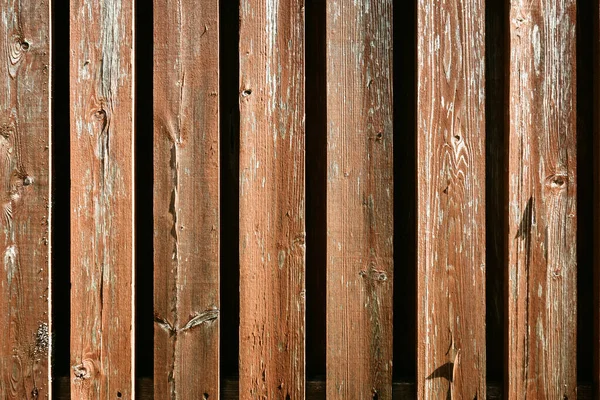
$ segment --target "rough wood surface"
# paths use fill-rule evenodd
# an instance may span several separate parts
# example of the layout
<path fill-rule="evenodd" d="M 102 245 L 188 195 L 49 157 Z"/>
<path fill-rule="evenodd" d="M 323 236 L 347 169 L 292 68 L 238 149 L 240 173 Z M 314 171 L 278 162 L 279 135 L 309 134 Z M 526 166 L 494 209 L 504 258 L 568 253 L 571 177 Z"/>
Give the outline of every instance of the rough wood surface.
<path fill-rule="evenodd" d="M 484 399 L 486 395 L 485 295 L 485 115 L 484 51 L 485 47 L 484 4 L 483 0 L 464 0 L 440 3 L 434 0 L 418 0 L 417 97 L 417 166 L 418 264 L 417 293 L 418 337 L 417 390 L 418 398 L 437 398 Z"/>
<path fill-rule="evenodd" d="M 0 191 L 0 243 L 2 264 L 0 274 L 0 399 L 46 398 L 50 392 L 49 381 L 49 285 L 50 155 L 49 105 L 50 53 L 50 7 L 48 1 L 26 0 L 1 0 L 0 5 L 1 24 L 0 43 L 0 139 L 0 179 L 2 183 Z"/>
<path fill-rule="evenodd" d="M 305 330 L 305 298 L 304 144 L 304 0 L 279 1 L 275 0 L 242 0 L 240 6 L 240 208 L 239 212 L 240 224 L 240 397 L 245 398 L 304 398 Z"/>
<path fill-rule="evenodd" d="M 577 189 L 575 40 L 576 14 L 575 0 L 540 0 L 536 1 L 514 0 L 510 4 L 509 27 L 510 48 L 508 94 L 508 169 L 507 239 L 507 333 L 507 370 L 505 376 L 508 398 L 531 399 L 551 398 L 576 399 L 576 324 L 577 320 L 576 261 L 576 193 Z"/>
<path fill-rule="evenodd" d="M 332 399 L 363 398 L 390 399 L 392 395 L 393 313 L 393 148 L 392 48 L 393 33 L 391 0 L 377 0 L 370 3 L 336 0 L 327 3 L 327 258 L 327 397 Z"/>
<path fill-rule="evenodd" d="M 133 52 L 132 29 L 133 0 L 103 0 L 99 1 L 71 0 L 70 5 L 71 29 L 70 35 L 71 149 L 71 380 L 72 399 L 85 399 L 134 398 L 132 353 L 133 345 L 133 154 Z"/>
<path fill-rule="evenodd" d="M 188 399 L 219 398 L 219 99 L 219 50 L 218 1 L 172 0 L 154 0 L 154 26 L 154 251 L 155 343 L 154 382 L 156 399 Z"/>

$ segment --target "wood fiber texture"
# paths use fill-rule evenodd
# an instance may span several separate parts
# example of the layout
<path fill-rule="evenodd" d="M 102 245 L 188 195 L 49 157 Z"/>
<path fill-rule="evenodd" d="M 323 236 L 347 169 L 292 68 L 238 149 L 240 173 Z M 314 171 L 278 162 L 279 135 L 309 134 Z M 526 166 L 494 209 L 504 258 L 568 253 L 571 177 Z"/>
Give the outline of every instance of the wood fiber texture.
<path fill-rule="evenodd" d="M 576 0 L 539 0 L 535 1 L 513 0 L 510 5 L 509 24 L 509 43 L 510 47 L 508 91 L 508 144 L 506 157 L 508 168 L 507 184 L 508 200 L 506 212 L 507 224 L 507 294 L 506 393 L 508 398 L 529 399 L 551 398 L 576 399 L 576 363 L 577 290 L 576 281 L 577 255 L 577 227 L 576 68 Z"/>
<path fill-rule="evenodd" d="M 327 201 L 327 399 L 363 398 L 392 399 L 393 316 L 393 141 L 393 50 L 392 0 L 376 0 L 369 2 L 356 2 L 345 0 L 336 0 L 327 2 Z"/>
<path fill-rule="evenodd" d="M 239 243 L 240 255 L 240 348 L 239 369 L 241 398 L 280 398 L 303 399 L 305 391 L 305 266 L 304 111 L 304 0 L 241 0 L 240 5 L 240 85 L 239 89 L 240 119 Z"/>
<path fill-rule="evenodd" d="M 485 11 L 483 0 L 464 0 L 440 2 L 433 0 L 419 0 L 417 15 L 417 83 L 417 246 L 418 256 L 417 301 L 418 331 L 417 398 L 486 399 L 485 296 L 486 259 L 485 208 Z"/>
<path fill-rule="evenodd" d="M 70 5 L 71 178 L 71 392 L 72 399 L 85 399 L 134 398 L 133 341 L 134 326 L 133 293 L 133 236 L 133 144 L 134 140 L 133 57 L 133 0 L 71 0 Z"/>
<path fill-rule="evenodd" d="M 157 399 L 219 399 L 219 151 L 219 30 L 218 1 L 170 0 L 154 0 L 154 13 L 161 18 L 154 18 L 154 242 L 155 350 L 154 377 L 155 395 Z"/>
<path fill-rule="evenodd" d="M 0 158 L 0 205 L 1 209 L 0 230 L 1 267 L 0 276 L 0 399 L 46 398 L 50 391 L 49 373 L 50 333 L 49 307 L 50 293 L 49 283 L 50 269 L 49 257 L 50 183 L 50 6 L 47 1 L 27 0 L 1 0 L 0 5 L 1 26 L 0 41 Z"/>

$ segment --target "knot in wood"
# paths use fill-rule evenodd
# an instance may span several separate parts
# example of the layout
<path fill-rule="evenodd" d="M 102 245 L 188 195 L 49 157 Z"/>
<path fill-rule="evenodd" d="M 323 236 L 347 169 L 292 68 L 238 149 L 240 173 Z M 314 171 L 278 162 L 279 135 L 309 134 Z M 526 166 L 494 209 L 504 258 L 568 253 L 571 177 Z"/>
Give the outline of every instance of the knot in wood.
<path fill-rule="evenodd" d="M 72 367 L 74 372 L 75 380 L 77 382 L 86 380 L 92 378 L 95 374 L 95 368 L 93 360 L 87 358 L 83 359 L 81 364 L 76 365 Z"/>
<path fill-rule="evenodd" d="M 566 189 L 568 185 L 568 175 L 565 173 L 557 173 L 550 176 L 546 178 L 546 185 L 549 189 L 557 191 Z"/>

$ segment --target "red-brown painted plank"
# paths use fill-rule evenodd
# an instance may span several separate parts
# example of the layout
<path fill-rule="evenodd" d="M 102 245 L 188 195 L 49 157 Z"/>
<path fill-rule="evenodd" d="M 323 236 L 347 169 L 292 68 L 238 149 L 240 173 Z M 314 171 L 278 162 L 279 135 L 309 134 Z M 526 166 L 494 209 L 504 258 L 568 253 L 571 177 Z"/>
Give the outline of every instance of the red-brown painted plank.
<path fill-rule="evenodd" d="M 393 316 L 393 96 L 392 69 L 393 65 L 392 0 L 374 0 L 370 2 L 355 2 L 347 0 L 327 1 L 327 31 L 326 35 L 327 61 L 327 397 L 332 399 L 361 398 L 390 399 L 392 394 Z"/>
<path fill-rule="evenodd" d="M 419 398 L 439 398 L 484 399 L 486 395 L 485 294 L 485 62 L 484 0 L 464 0 L 445 2 L 419 0 L 417 28 L 418 39 L 417 64 L 418 87 L 417 100 L 417 178 L 418 258 L 417 299 L 418 333 L 417 393 Z"/>
<path fill-rule="evenodd" d="M 576 399 L 576 337 L 577 307 L 576 274 L 577 262 L 576 219 L 577 165 L 576 142 L 576 0 L 511 0 L 509 18 L 509 41 L 510 49 L 508 90 L 507 181 L 508 188 L 507 219 L 507 296 L 506 393 L 508 398 L 531 399 L 549 398 Z"/>
<path fill-rule="evenodd" d="M 133 0 L 71 0 L 70 5 L 71 30 L 70 36 L 71 146 L 71 392 L 74 399 L 134 398 L 133 367 L 133 246 L 133 122 L 134 118 L 133 79 Z"/>
<path fill-rule="evenodd" d="M 0 29 L 0 127 L 0 180 L 2 184 L 0 192 L 0 204 L 2 211 L 0 221 L 1 264 L 0 271 L 0 399 L 44 398 L 50 394 L 49 370 L 50 292 L 49 284 L 50 268 L 49 257 L 50 183 L 50 6 L 47 1 L 25 0 L 1 0 L 0 5 L 1 24 Z"/>
<path fill-rule="evenodd" d="M 305 329 L 305 309 L 304 132 L 304 0 L 241 0 L 240 5 L 240 157 L 240 211 L 240 350 L 239 369 L 241 398 L 282 398 L 303 399 L 305 390 Z"/>
<path fill-rule="evenodd" d="M 160 399 L 219 399 L 219 95 L 219 34 L 218 1 L 172 0 L 154 0 L 154 14 L 161 17 L 154 19 L 154 270 L 155 349 L 154 376 L 155 398 Z"/>

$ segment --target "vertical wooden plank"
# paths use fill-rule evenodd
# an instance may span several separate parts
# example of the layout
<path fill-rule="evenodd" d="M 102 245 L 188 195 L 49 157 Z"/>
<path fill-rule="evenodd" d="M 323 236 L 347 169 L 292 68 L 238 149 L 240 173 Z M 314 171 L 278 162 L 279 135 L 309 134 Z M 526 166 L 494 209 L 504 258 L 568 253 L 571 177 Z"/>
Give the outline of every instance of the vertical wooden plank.
<path fill-rule="evenodd" d="M 133 0 L 71 0 L 70 5 L 71 28 L 70 37 L 71 146 L 71 384 L 72 399 L 135 398 L 133 384 L 133 260 L 133 101 Z"/>
<path fill-rule="evenodd" d="M 392 82 L 393 50 L 392 0 L 357 2 L 346 0 L 329 0 L 327 7 L 327 214 L 327 397 L 339 399 L 354 398 L 373 398 L 390 399 L 392 394 L 393 314 L 393 98 Z"/>
<path fill-rule="evenodd" d="M 50 55 L 50 5 L 47 1 L 27 0 L 1 0 L 0 4 L 1 28 L 0 53 L 3 61 L 0 65 L 0 157 L 1 203 L 0 234 L 2 265 L 0 272 L 0 399 L 44 398 L 50 395 L 49 334 L 49 287 L 50 265 L 49 261 L 50 177 Z"/>
<path fill-rule="evenodd" d="M 418 37 L 417 66 L 418 82 L 417 145 L 418 263 L 417 294 L 418 338 L 417 390 L 419 398 L 445 398 L 484 399 L 486 395 L 485 298 L 485 70 L 484 53 L 485 45 L 484 4 L 483 0 L 464 0 L 440 3 L 434 0 L 418 0 Z"/>
<path fill-rule="evenodd" d="M 304 398 L 305 327 L 305 292 L 304 144 L 304 0 L 240 0 L 240 206 L 240 384 L 240 398 Z"/>
<path fill-rule="evenodd" d="M 155 351 L 154 374 L 155 397 L 161 399 L 219 399 L 219 129 L 219 43 L 218 0 L 154 0 L 154 91 L 154 241 Z"/>
<path fill-rule="evenodd" d="M 576 0 L 511 0 L 509 15 L 509 38 L 510 48 L 508 92 L 508 161 L 507 248 L 507 364 L 506 381 L 508 398 L 576 398 L 576 348 L 577 294 L 576 290 L 577 246 L 576 194 L 577 190 L 575 41 L 576 13 Z"/>

